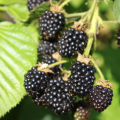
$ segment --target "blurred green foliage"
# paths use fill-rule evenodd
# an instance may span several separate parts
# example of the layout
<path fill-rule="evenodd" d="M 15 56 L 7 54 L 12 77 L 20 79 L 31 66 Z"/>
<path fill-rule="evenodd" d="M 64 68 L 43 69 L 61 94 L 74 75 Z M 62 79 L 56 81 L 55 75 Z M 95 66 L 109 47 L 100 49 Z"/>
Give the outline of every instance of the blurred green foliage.
<path fill-rule="evenodd" d="M 120 106 L 120 50 L 117 45 L 116 41 L 116 37 L 113 35 L 116 35 L 116 30 L 120 27 L 119 24 L 108 24 L 103 27 L 105 28 L 100 29 L 99 35 L 97 37 L 97 43 L 96 41 L 97 46 L 95 51 L 93 54 L 94 57 L 98 57 L 98 59 L 96 61 L 103 73 L 106 79 L 115 84 L 114 87 L 113 91 L 114 93 L 112 104 L 106 110 L 101 113 L 97 113 L 95 110 L 91 109 L 91 115 L 89 119 L 90 120 L 119 120 Z M 72 120 L 71 113 L 69 113 L 66 115 L 57 115 L 47 108 L 38 106 L 33 103 L 30 98 L 26 96 L 17 107 L 14 108 L 2 118 L 0 119 L 3 120 L 49 120 Z M 86 5 L 84 4 L 88 1 L 86 0 L 71 0 L 70 4 L 68 4 L 65 8 L 68 13 L 82 12 L 88 10 L 90 6 L 91 2 Z M 115 18 L 113 14 L 113 6 L 114 2 L 112 1 L 109 2 L 108 5 L 103 2 L 105 1 L 101 1 L 100 6 L 100 16 L 105 20 L 115 20 Z M 5 19 L 6 14 L 4 14 L 0 12 L 0 14 L 4 17 L 2 18 L 1 16 L 0 21 L 6 20 Z M 7 18 L 8 20 L 8 15 Z"/>

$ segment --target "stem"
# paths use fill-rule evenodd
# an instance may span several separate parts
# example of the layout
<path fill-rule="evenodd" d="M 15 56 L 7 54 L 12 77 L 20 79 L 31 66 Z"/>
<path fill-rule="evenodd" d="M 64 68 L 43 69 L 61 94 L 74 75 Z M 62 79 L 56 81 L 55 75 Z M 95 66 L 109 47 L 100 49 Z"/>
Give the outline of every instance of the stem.
<path fill-rule="evenodd" d="M 62 60 L 64 61 L 57 62 L 49 65 L 48 67 L 51 67 L 61 64 L 68 62 L 67 60 Z"/>
<path fill-rule="evenodd" d="M 96 5 L 92 18 L 91 24 L 91 28 L 89 32 L 90 33 L 94 33 L 94 35 L 96 35 L 98 24 L 98 18 L 97 20 L 98 16 L 98 12 L 99 10 L 97 5 Z"/>
<path fill-rule="evenodd" d="M 68 14 L 66 16 L 67 18 L 72 17 L 76 17 L 85 15 L 87 12 L 84 12 L 80 13 Z"/>
<path fill-rule="evenodd" d="M 92 58 L 91 61 L 98 72 L 102 80 L 103 79 L 104 81 L 104 77 L 101 71 L 98 66 Z"/>
<path fill-rule="evenodd" d="M 59 9 L 63 8 L 66 4 L 70 2 L 72 0 L 64 0 L 66 1 L 62 3 L 59 7 Z"/>
<path fill-rule="evenodd" d="M 108 24 L 106 23 L 110 24 L 112 23 L 116 24 L 120 22 L 118 21 L 103 21 L 103 24 Z"/>
<path fill-rule="evenodd" d="M 99 0 L 94 0 L 92 6 L 88 12 L 87 12 L 86 16 L 82 19 L 79 21 L 84 22 L 89 18 L 89 21 L 92 17 L 92 15 L 94 11 L 97 4 L 97 1 Z"/>
<path fill-rule="evenodd" d="M 93 34 L 95 36 L 91 36 L 88 41 L 87 45 L 86 50 L 84 53 L 86 57 L 87 56 L 88 57 L 93 43 L 94 39 L 95 37 L 96 39 L 96 34 L 98 25 L 97 21 L 98 22 L 97 20 L 98 16 L 98 6 L 95 6 L 95 8 L 92 18 L 91 23 L 91 27 L 89 33 L 89 34 Z"/>
<path fill-rule="evenodd" d="M 85 56 L 88 57 L 93 43 L 94 38 L 95 37 L 91 36 L 88 41 L 87 45 L 86 50 L 84 53 Z"/>

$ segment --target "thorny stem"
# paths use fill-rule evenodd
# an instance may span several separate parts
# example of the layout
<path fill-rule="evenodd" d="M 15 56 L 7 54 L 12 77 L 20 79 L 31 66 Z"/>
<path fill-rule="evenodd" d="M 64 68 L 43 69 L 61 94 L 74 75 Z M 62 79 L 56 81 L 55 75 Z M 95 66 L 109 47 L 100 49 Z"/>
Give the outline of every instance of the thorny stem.
<path fill-rule="evenodd" d="M 66 4 L 70 2 L 72 0 L 65 0 L 59 7 L 59 9 L 63 8 Z"/>
<path fill-rule="evenodd" d="M 98 72 L 102 80 L 103 79 L 104 81 L 104 77 L 101 71 L 98 66 L 92 58 L 91 61 Z"/>

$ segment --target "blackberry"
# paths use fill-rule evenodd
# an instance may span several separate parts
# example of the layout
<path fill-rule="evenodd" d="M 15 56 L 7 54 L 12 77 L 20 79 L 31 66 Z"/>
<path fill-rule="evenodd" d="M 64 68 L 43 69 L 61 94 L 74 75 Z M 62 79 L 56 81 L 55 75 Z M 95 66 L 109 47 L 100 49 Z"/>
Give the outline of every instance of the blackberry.
<path fill-rule="evenodd" d="M 95 78 L 94 73 L 96 72 L 95 67 L 94 69 L 92 65 L 86 65 L 83 61 L 82 63 L 78 61 L 70 67 L 71 72 L 71 76 L 69 77 L 70 87 L 71 88 L 70 91 L 71 93 L 77 96 L 82 97 L 87 95 L 89 91 L 93 86 Z"/>
<path fill-rule="evenodd" d="M 62 57 L 71 57 L 77 55 L 77 52 L 82 52 L 86 46 L 88 39 L 88 38 L 85 32 L 81 30 L 80 31 L 76 30 L 73 28 L 68 28 L 67 30 L 63 32 L 62 38 L 58 41 L 59 49 L 59 53 L 60 53 Z"/>
<path fill-rule="evenodd" d="M 86 106 L 86 104 L 82 101 L 80 101 L 76 103 L 75 104 L 72 111 L 73 112 L 73 116 L 74 120 L 87 120 L 89 118 L 90 114 L 90 108 Z"/>
<path fill-rule="evenodd" d="M 47 2 L 48 1 L 53 1 L 51 0 L 28 0 L 27 6 L 28 6 L 29 11 L 33 10 L 33 9 L 43 3 Z"/>
<path fill-rule="evenodd" d="M 46 87 L 47 87 L 47 83 L 49 80 L 48 81 L 48 76 L 45 72 L 41 71 L 39 71 L 38 72 L 37 67 L 32 67 L 31 70 L 29 70 L 27 74 L 25 74 L 24 78 L 25 76 L 24 85 L 28 95 L 32 97 L 33 100 L 35 100 L 37 96 L 39 97 L 43 94 Z"/>
<path fill-rule="evenodd" d="M 63 28 L 65 25 L 65 19 L 64 15 L 60 12 L 56 13 L 51 12 L 53 11 L 45 10 L 43 15 L 40 17 L 39 18 L 39 29 L 40 35 L 42 35 L 45 40 L 51 40 L 49 39 L 54 40 L 56 40 L 57 39 L 60 32 Z"/>
<path fill-rule="evenodd" d="M 117 43 L 120 49 L 120 29 L 118 29 L 117 38 Z"/>
<path fill-rule="evenodd" d="M 110 105 L 112 100 L 113 92 L 110 88 L 104 87 L 100 85 L 98 85 L 94 87 L 90 90 L 89 94 L 91 106 L 93 108 L 98 112 L 99 112 L 99 113 L 103 111 Z"/>
<path fill-rule="evenodd" d="M 44 94 L 42 96 L 43 98 L 41 99 L 40 97 L 40 101 L 42 101 L 42 104 L 45 105 L 46 105 L 52 110 L 58 114 L 66 114 L 66 113 L 71 111 L 71 106 L 73 102 L 75 99 L 69 92 L 69 87 L 67 82 L 63 81 L 62 77 L 58 77 L 58 76 L 54 79 L 50 80 L 49 84 L 47 85 L 47 89 L 46 89 Z"/>
<path fill-rule="evenodd" d="M 41 40 L 41 41 L 37 49 L 38 49 L 38 55 L 42 56 L 44 59 L 44 56 L 49 55 L 51 55 L 57 51 L 56 46 L 57 48 L 57 44 L 56 43 L 48 42 L 50 41 Z"/>

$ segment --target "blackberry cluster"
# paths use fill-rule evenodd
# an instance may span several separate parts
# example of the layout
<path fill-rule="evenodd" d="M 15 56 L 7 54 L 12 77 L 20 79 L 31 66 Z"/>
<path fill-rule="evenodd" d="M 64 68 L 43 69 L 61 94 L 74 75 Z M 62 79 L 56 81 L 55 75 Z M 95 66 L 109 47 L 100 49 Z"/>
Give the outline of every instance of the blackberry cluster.
<path fill-rule="evenodd" d="M 52 40 L 57 39 L 60 32 L 63 28 L 65 25 L 65 20 L 64 16 L 61 12 L 55 13 L 52 12 L 48 10 L 45 10 L 43 15 L 40 17 L 39 18 L 39 29 L 40 35 L 42 35 L 45 40 L 50 40 L 50 39 Z"/>
<path fill-rule="evenodd" d="M 77 52 L 82 52 L 86 46 L 88 39 L 88 38 L 85 32 L 81 30 L 80 31 L 76 30 L 73 28 L 68 28 L 67 30 L 63 32 L 62 38 L 58 41 L 59 49 L 59 53 L 60 53 L 62 57 L 71 57 L 77 55 Z"/>
<path fill-rule="evenodd" d="M 32 97 L 33 100 L 35 100 L 37 96 L 39 97 L 43 94 L 46 87 L 47 87 L 47 83 L 49 80 L 48 81 L 48 76 L 45 72 L 41 71 L 39 71 L 38 72 L 37 67 L 32 67 L 31 70 L 29 70 L 27 74 L 25 74 L 24 78 L 25 76 L 24 85 L 28 95 Z"/>
<path fill-rule="evenodd" d="M 51 68 L 50 69 L 55 73 L 48 73 L 50 78 L 52 78 L 61 74 L 61 71 L 60 67 L 64 66 L 61 64 L 56 66 L 55 66 Z M 40 63 L 44 64 L 42 63 L 52 64 L 58 61 L 52 58 L 54 57 L 50 56 L 44 56 L 44 60 Z"/>
<path fill-rule="evenodd" d="M 118 29 L 117 38 L 117 43 L 120 49 L 120 29 Z"/>
<path fill-rule="evenodd" d="M 58 76 L 54 79 L 50 80 L 50 81 L 45 92 L 42 96 L 43 97 L 39 99 L 40 103 L 40 105 L 42 100 L 42 104 L 45 105 L 46 105 L 52 110 L 58 114 L 66 114 L 66 113 L 71 111 L 71 106 L 72 104 L 75 99 L 69 92 L 69 89 L 68 82 L 63 81 L 62 77 L 58 77 Z"/>
<path fill-rule="evenodd" d="M 113 92 L 110 88 L 104 87 L 100 85 L 98 85 L 96 86 L 90 90 L 89 96 L 90 98 L 91 103 L 91 107 L 95 109 L 97 112 L 101 112 L 105 110 L 111 103 L 113 94 Z"/>
<path fill-rule="evenodd" d="M 44 56 L 49 55 L 51 55 L 57 51 L 56 47 L 57 49 L 57 45 L 54 41 L 54 43 L 48 41 L 42 40 L 41 41 L 37 49 L 38 49 L 38 55 L 42 56 L 44 59 Z"/>
<path fill-rule="evenodd" d="M 74 120 L 87 120 L 89 118 L 90 114 L 90 108 L 86 106 L 86 104 L 82 101 L 78 101 L 80 102 L 75 103 L 72 111 L 73 111 L 73 116 Z"/>
<path fill-rule="evenodd" d="M 48 1 L 53 1 L 51 0 L 28 0 L 27 6 L 28 6 L 29 11 L 33 10 L 33 9 L 43 3 L 47 2 Z"/>
<path fill-rule="evenodd" d="M 70 84 L 70 92 L 75 95 L 81 97 L 86 96 L 89 92 L 89 91 L 93 86 L 95 78 L 94 73 L 96 72 L 95 67 L 94 69 L 92 65 L 86 65 L 83 61 L 82 63 L 78 61 L 70 67 L 71 72 L 71 76 L 69 77 L 70 81 L 69 80 Z"/>

